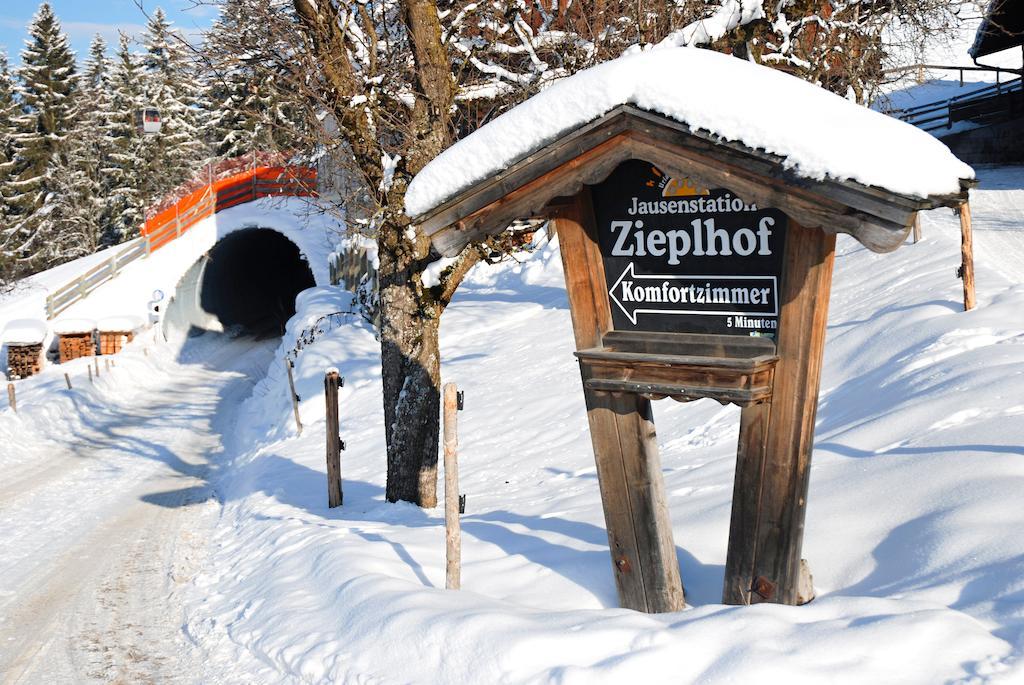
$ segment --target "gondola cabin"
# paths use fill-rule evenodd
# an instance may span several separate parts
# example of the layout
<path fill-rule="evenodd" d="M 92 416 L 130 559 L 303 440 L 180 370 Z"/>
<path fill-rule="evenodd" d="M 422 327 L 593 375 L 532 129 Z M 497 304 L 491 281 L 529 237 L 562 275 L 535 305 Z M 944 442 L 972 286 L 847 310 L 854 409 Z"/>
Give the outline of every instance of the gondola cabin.
<path fill-rule="evenodd" d="M 160 133 L 162 126 L 160 111 L 155 108 L 145 108 L 136 111 L 135 118 L 136 129 L 139 135 L 154 135 Z"/>

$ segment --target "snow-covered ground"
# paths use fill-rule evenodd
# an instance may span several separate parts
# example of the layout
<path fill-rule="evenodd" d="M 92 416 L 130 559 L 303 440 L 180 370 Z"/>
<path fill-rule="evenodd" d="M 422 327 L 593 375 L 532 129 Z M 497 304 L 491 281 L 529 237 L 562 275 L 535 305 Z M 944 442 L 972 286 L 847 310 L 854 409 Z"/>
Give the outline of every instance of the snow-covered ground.
<path fill-rule="evenodd" d="M 99 362 L 100 375 L 90 383 L 87 367 L 94 362 L 82 358 L 18 384 L 18 414 L 6 409 L 0 415 L 0 550 L 0 681 L 7 683 L 146 682 L 192 682 L 199 666 L 188 656 L 194 652 L 181 632 L 180 594 L 202 559 L 207 530 L 216 513 L 210 482 L 223 458 L 222 433 L 231 431 L 232 409 L 251 393 L 254 379 L 263 375 L 273 346 L 243 341 L 199 340 L 181 351 L 168 348 L 146 333 L 115 358 L 114 367 Z M 72 390 L 67 390 L 63 372 L 71 378 Z"/>
<path fill-rule="evenodd" d="M 71 364 L 75 391 L 62 390 L 62 367 L 18 384 L 21 413 L 0 412 L 0 469 L 17 475 L 0 486 L 4 581 L 0 601 L 0 636 L 42 646 L 49 635 L 92 636 L 89 621 L 106 621 L 96 652 L 80 639 L 68 662 L 93 664 L 81 679 L 169 673 L 186 682 L 515 683 L 676 682 L 861 683 L 1024 682 L 1024 524 L 1024 280 L 1024 169 L 981 169 L 982 188 L 973 197 L 979 308 L 962 313 L 958 222 L 948 209 L 924 216 L 924 241 L 881 256 L 840 235 L 803 553 L 814 574 L 818 598 L 806 607 L 720 605 L 739 411 L 712 403 L 655 403 L 655 416 L 679 560 L 690 609 L 653 617 L 616 608 L 616 598 L 557 248 L 546 244 L 521 264 L 476 269 L 443 319 L 443 377 L 466 390 L 466 410 L 459 415 L 464 518 L 462 591 L 444 591 L 444 512 L 382 501 L 385 467 L 378 342 L 360 321 L 344 318 L 297 354 L 296 371 L 305 432 L 296 437 L 282 361 L 300 331 L 324 314 L 347 308 L 348 297 L 327 287 L 306 292 L 279 348 L 239 348 L 202 340 L 182 354 L 140 339 L 95 386 L 88 386 L 83 363 Z M 153 576 L 139 592 L 113 607 L 155 603 L 164 620 L 125 619 L 149 637 L 104 652 L 123 635 L 102 588 L 134 573 L 126 561 L 150 510 L 185 512 L 161 506 L 150 492 L 208 502 L 161 524 Z M 55 596 L 38 577 L 51 556 L 84 548 L 119 561 L 84 567 L 81 590 L 38 622 L 18 622 L 33 606 L 25 593 Z M 327 510 L 323 439 L 322 377 L 334 365 L 347 380 L 341 392 L 345 505 Z M 32 663 L 36 675 L 47 651 L 0 647 L 0 673 Z M 121 507 L 141 524 L 92 536 Z"/>

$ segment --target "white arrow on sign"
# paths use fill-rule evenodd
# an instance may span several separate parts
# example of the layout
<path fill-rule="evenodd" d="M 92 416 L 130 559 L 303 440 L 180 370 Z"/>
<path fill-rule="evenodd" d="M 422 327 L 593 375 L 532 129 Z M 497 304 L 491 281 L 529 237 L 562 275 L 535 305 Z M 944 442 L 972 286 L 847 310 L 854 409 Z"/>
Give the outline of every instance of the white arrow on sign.
<path fill-rule="evenodd" d="M 674 314 L 758 316 L 778 316 L 777 278 L 772 276 L 728 275 L 686 275 L 670 274 L 658 275 L 636 274 L 634 262 L 630 262 L 609 291 L 609 296 L 633 324 L 637 324 L 637 315 L 642 313 L 657 314 Z M 723 288 L 708 288 L 707 284 L 719 279 L 730 281 L 760 281 L 769 287 Z M 633 297 L 627 297 L 627 287 L 640 280 L 647 281 L 661 281 L 661 288 L 650 289 L 646 286 L 632 289 Z M 734 308 L 737 304 L 770 307 L 772 311 L 738 311 Z M 718 295 L 721 290 L 725 291 L 725 301 L 715 300 L 714 295 Z M 733 296 L 745 295 L 747 302 L 733 301 Z M 672 281 L 692 281 L 684 285 L 673 285 Z M 704 309 L 693 309 L 693 305 L 705 305 Z M 621 290 L 621 298 L 616 292 Z"/>

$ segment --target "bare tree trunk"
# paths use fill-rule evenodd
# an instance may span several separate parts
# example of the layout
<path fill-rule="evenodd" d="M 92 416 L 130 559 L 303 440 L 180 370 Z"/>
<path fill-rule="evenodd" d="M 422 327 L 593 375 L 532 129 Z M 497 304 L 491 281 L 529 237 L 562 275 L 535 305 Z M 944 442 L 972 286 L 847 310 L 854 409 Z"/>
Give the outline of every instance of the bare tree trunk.
<path fill-rule="evenodd" d="M 386 250 L 381 250 L 380 296 L 382 317 L 381 335 L 383 395 L 387 449 L 387 475 L 386 498 L 392 502 L 400 500 L 414 502 L 424 507 L 435 507 L 437 500 L 437 470 L 439 426 L 440 378 L 439 330 L 440 308 L 422 296 L 410 265 L 402 265 L 401 258 Z"/>

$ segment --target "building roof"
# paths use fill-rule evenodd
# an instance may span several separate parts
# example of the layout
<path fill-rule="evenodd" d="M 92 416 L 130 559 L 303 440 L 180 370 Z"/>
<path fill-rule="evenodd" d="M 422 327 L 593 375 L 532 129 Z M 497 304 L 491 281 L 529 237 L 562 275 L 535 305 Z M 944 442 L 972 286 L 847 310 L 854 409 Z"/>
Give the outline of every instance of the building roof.
<path fill-rule="evenodd" d="M 976 34 L 974 43 L 968 51 L 972 58 L 977 59 L 1011 48 L 1024 45 L 1024 4 L 1010 0 L 992 0 L 989 4 L 982 22 Z"/>

